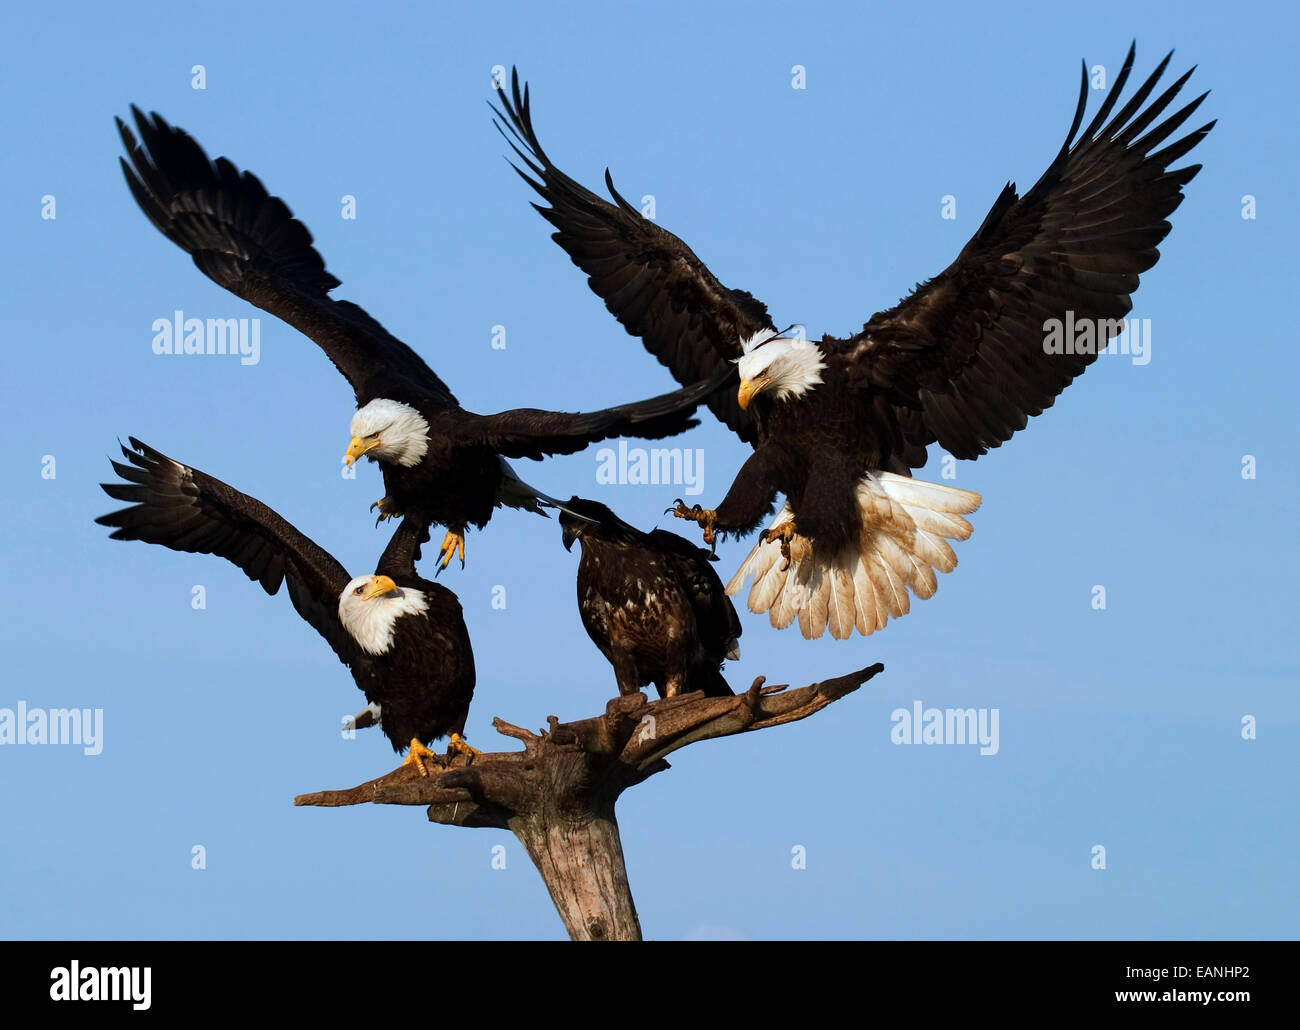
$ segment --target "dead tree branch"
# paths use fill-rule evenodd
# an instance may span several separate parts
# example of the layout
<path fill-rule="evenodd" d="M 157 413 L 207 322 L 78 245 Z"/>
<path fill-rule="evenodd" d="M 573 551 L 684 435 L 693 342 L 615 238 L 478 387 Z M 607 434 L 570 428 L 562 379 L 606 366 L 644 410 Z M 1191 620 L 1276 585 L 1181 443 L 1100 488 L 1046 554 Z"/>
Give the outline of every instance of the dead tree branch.
<path fill-rule="evenodd" d="M 732 697 L 707 698 L 697 693 L 650 701 L 640 692 L 610 700 L 603 715 L 564 724 L 551 715 L 547 728 L 535 733 L 494 718 L 497 732 L 523 742 L 523 751 L 483 754 L 468 761 L 460 755 L 425 778 L 411 765 L 350 789 L 324 791 L 295 797 L 295 805 L 340 806 L 368 803 L 428 806 L 428 819 L 448 825 L 508 829 L 520 840 L 541 873 L 572 940 L 640 940 L 640 928 L 628 883 L 614 807 L 621 792 L 670 767 L 665 756 L 694 742 L 763 729 L 806 718 L 853 691 L 884 669 L 878 663 L 857 672 L 792 690 L 782 686 L 764 687 L 760 676 L 746 692 Z"/>

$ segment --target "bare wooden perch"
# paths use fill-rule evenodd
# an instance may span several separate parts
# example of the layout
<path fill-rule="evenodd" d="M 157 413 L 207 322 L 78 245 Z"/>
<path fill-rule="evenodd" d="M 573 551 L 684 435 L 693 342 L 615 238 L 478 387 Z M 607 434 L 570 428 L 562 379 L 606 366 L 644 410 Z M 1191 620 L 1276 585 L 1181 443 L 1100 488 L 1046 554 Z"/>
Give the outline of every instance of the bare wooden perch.
<path fill-rule="evenodd" d="M 648 702 L 641 692 L 610 700 L 604 715 L 564 724 L 549 716 L 549 728 L 535 734 L 497 718 L 492 721 L 499 733 L 523 741 L 524 751 L 484 754 L 469 761 L 458 755 L 449 766 L 423 777 L 410 765 L 350 789 L 325 791 L 297 796 L 295 805 L 340 806 L 366 803 L 427 805 L 429 820 L 449 825 L 508 829 L 521 841 L 541 873 L 572 940 L 640 940 L 641 932 L 628 883 L 614 807 L 621 792 L 670 767 L 664 757 L 693 742 L 762 729 L 803 719 L 853 691 L 884 669 L 880 662 L 857 672 L 792 690 L 783 686 L 764 687 L 764 677 L 758 677 L 748 691 L 733 697 L 711 698 L 695 693 Z"/>

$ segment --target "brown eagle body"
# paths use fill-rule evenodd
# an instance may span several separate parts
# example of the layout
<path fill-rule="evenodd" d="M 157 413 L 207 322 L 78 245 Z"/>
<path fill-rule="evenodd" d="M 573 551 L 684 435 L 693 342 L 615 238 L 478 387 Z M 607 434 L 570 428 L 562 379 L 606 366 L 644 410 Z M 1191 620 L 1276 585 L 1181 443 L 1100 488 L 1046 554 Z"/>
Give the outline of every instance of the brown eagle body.
<path fill-rule="evenodd" d="M 630 694 L 653 682 L 662 698 L 699 690 L 710 696 L 727 696 L 733 693 L 720 671 L 723 660 L 739 658 L 740 621 L 711 563 L 711 554 L 677 535 L 657 529 L 645 534 L 618 518 L 606 505 L 576 497 L 569 499 L 559 517 L 566 550 L 577 540 L 582 550 L 577 579 L 578 604 L 583 624 L 594 643 L 612 664 L 620 694 Z"/>

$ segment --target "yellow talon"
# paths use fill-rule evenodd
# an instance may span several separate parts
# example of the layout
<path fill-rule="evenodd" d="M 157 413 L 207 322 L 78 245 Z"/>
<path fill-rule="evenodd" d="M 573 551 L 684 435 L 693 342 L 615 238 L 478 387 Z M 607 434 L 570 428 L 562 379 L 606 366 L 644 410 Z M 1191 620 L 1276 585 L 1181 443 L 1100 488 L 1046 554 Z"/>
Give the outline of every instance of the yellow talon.
<path fill-rule="evenodd" d="M 446 533 L 439 552 L 442 560 L 438 571 L 445 569 L 450 563 L 454 556 L 459 555 L 461 567 L 464 568 L 465 562 L 465 543 L 464 536 L 449 530 Z"/>
<path fill-rule="evenodd" d="M 797 530 L 794 519 L 791 518 L 777 527 L 766 529 L 760 534 L 760 543 L 778 539 L 788 542 L 797 534 Z"/>
<path fill-rule="evenodd" d="M 784 562 L 781 571 L 787 571 L 791 562 L 791 542 L 797 534 L 795 520 L 791 518 L 777 527 L 763 530 L 760 536 L 760 543 L 775 540 L 779 541 Z"/>
<path fill-rule="evenodd" d="M 457 733 L 453 732 L 449 739 L 447 752 L 449 760 L 453 753 L 463 754 L 468 758 L 480 756 L 484 753 L 471 746 Z"/>
<path fill-rule="evenodd" d="M 428 748 L 417 738 L 412 738 L 407 756 L 401 765 L 415 765 L 419 771 L 421 776 L 427 777 L 429 774 L 422 760 L 426 758 L 436 760 L 436 754 Z"/>
<path fill-rule="evenodd" d="M 715 526 L 717 517 L 715 509 L 702 509 L 698 504 L 688 509 L 682 500 L 677 499 L 675 506 L 667 511 L 676 517 L 693 521 L 700 525 L 703 530 L 703 537 L 706 544 L 713 546 L 716 540 Z"/>

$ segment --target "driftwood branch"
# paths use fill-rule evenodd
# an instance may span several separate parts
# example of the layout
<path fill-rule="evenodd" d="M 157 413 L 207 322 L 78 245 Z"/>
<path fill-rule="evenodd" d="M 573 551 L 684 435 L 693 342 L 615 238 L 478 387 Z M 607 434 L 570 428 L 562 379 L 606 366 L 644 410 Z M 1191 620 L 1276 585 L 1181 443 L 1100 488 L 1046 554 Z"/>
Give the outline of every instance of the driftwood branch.
<path fill-rule="evenodd" d="M 783 685 L 767 687 L 760 676 L 746 692 L 732 697 L 708 698 L 696 693 L 648 702 L 641 692 L 612 699 L 601 716 L 565 723 L 549 716 L 547 728 L 534 733 L 496 718 L 492 721 L 499 734 L 521 741 L 524 750 L 452 758 L 425 778 L 411 765 L 350 789 L 324 791 L 295 797 L 295 805 L 340 806 L 368 803 L 428 806 L 429 821 L 458 826 L 508 829 L 518 837 L 539 869 L 572 939 L 640 940 L 640 928 L 628 884 L 614 808 L 621 792 L 670 767 L 665 756 L 693 742 L 763 729 L 806 718 L 861 686 L 884 668 L 878 663 L 857 672 L 792 690 Z"/>

